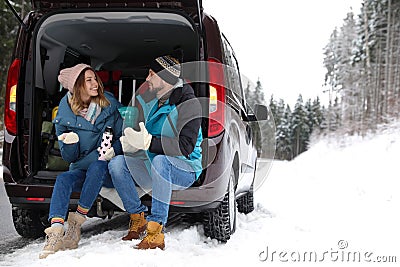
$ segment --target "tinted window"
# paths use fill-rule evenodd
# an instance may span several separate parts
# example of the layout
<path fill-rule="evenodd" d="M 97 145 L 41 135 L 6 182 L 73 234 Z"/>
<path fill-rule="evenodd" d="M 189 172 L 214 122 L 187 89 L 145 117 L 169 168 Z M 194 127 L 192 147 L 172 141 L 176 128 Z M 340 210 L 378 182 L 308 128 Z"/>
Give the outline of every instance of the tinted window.
<path fill-rule="evenodd" d="M 222 36 L 222 41 L 224 50 L 224 54 L 225 64 L 228 65 L 226 72 L 227 76 L 226 79 L 227 85 L 233 94 L 233 97 L 237 98 L 238 102 L 238 103 L 242 104 L 243 102 L 243 97 L 241 84 L 239 70 L 237 61 L 234 53 L 232 48 L 229 43 L 225 37 L 226 36 Z"/>

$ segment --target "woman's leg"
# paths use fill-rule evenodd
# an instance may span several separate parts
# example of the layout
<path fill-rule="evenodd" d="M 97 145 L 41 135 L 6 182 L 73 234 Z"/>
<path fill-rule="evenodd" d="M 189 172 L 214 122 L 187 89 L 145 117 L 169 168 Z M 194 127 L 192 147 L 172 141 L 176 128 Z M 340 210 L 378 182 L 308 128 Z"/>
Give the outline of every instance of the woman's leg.
<path fill-rule="evenodd" d="M 81 237 L 81 226 L 86 220 L 86 216 L 89 210 L 92 206 L 99 193 L 102 186 L 105 180 L 109 177 L 108 168 L 108 162 L 99 160 L 92 163 L 87 170 L 85 180 L 84 180 L 76 213 L 70 213 L 68 217 L 68 228 L 63 239 L 64 249 L 73 249 L 77 248 Z"/>
<path fill-rule="evenodd" d="M 97 160 L 90 165 L 86 173 L 86 177 L 82 188 L 80 198 L 78 204 L 77 212 L 82 215 L 86 215 L 96 199 L 103 185 L 106 180 L 110 179 L 110 175 L 108 169 L 108 161 Z"/>
<path fill-rule="evenodd" d="M 63 224 L 64 220 L 65 220 L 69 205 L 71 193 L 72 193 L 73 189 L 78 188 L 81 186 L 85 178 L 85 171 L 81 170 L 71 170 L 73 171 L 68 171 L 61 174 L 57 176 L 55 184 L 53 189 L 52 196 L 50 204 L 49 220 L 56 218 L 62 219 L 59 222 Z"/>
<path fill-rule="evenodd" d="M 55 185 L 53 191 L 50 206 L 49 218 L 51 222 L 51 227 L 45 229 L 46 237 L 46 242 L 42 251 L 39 255 L 39 258 L 46 258 L 47 256 L 65 248 L 63 240 L 64 233 L 64 229 L 63 225 L 67 213 L 71 194 L 74 188 L 80 188 L 85 178 L 85 171 L 79 170 L 73 170 L 61 174 L 57 176 Z"/>

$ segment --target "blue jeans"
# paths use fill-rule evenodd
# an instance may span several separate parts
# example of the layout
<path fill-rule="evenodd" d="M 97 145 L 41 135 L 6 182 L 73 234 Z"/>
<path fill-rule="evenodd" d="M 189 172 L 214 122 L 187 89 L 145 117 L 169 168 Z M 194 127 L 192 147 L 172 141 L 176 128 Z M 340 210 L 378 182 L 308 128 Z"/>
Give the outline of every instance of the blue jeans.
<path fill-rule="evenodd" d="M 192 185 L 196 178 L 195 173 L 190 165 L 183 161 L 174 157 L 163 155 L 158 155 L 153 158 L 150 166 L 148 161 L 138 158 L 120 155 L 113 158 L 109 164 L 109 169 L 112 181 L 122 201 L 127 212 L 133 214 L 147 211 L 147 207 L 142 204 L 136 189 L 136 185 L 140 186 L 146 193 L 152 190 L 152 201 L 151 214 L 147 217 L 147 221 L 154 221 L 165 225 L 167 221 L 172 190 L 182 190 L 187 188 Z"/>
<path fill-rule="evenodd" d="M 54 217 L 59 217 L 65 219 L 68 211 L 71 193 L 74 192 L 81 192 L 79 200 L 77 204 L 86 209 L 90 209 L 97 197 L 103 185 L 108 187 L 112 187 L 111 180 L 108 171 L 108 162 L 99 160 L 92 163 L 86 171 L 77 169 L 65 172 L 57 176 L 52 195 L 49 214 L 49 220 Z"/>

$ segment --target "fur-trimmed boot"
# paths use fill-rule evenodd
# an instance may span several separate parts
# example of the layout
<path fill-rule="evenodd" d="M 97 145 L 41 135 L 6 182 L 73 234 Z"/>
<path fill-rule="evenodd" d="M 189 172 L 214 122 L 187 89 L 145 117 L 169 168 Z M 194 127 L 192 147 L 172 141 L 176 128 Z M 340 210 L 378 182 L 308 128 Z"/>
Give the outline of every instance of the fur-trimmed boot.
<path fill-rule="evenodd" d="M 139 244 L 134 247 L 137 249 L 153 249 L 157 248 L 164 249 L 165 247 L 164 238 L 164 234 L 162 230 L 163 229 L 163 225 L 153 221 L 149 221 L 147 225 L 147 231 L 146 235 L 142 241 Z"/>
<path fill-rule="evenodd" d="M 68 221 L 68 228 L 63 239 L 64 249 L 76 249 L 80 240 L 81 236 L 81 226 L 86 220 L 87 219 L 83 216 L 73 212 L 70 212 L 68 218 L 67 223 Z"/>
<path fill-rule="evenodd" d="M 48 255 L 53 254 L 58 251 L 63 249 L 63 243 L 64 227 L 60 226 L 62 227 L 49 227 L 45 229 L 46 237 L 46 242 L 44 247 L 42 251 L 39 255 L 39 258 L 42 259 L 46 258 Z"/>
<path fill-rule="evenodd" d="M 129 231 L 127 235 L 121 239 L 125 241 L 135 239 L 139 239 L 143 237 L 147 226 L 147 221 L 144 216 L 144 212 L 139 213 L 141 214 L 130 214 Z"/>

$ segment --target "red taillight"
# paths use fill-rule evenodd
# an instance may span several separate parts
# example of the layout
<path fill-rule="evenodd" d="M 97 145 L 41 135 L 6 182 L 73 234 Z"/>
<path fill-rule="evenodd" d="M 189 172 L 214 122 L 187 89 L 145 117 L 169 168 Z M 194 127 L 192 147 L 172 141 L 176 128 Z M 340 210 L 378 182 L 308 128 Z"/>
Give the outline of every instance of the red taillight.
<path fill-rule="evenodd" d="M 44 198 L 26 198 L 27 201 L 29 201 L 42 202 L 46 199 Z"/>
<path fill-rule="evenodd" d="M 16 135 L 17 133 L 16 109 L 17 84 L 19 77 L 20 63 L 22 62 L 18 59 L 15 59 L 11 65 L 8 72 L 6 91 L 4 122 L 7 130 L 9 134 Z"/>
<path fill-rule="evenodd" d="M 209 103 L 209 119 L 208 136 L 211 137 L 216 136 L 223 132 L 224 128 L 225 110 L 225 98 L 224 75 L 224 71 L 223 64 L 214 59 L 208 59 L 209 81 L 210 98 Z"/>
<path fill-rule="evenodd" d="M 171 201 L 170 204 L 173 205 L 183 205 L 186 203 L 182 201 Z"/>

